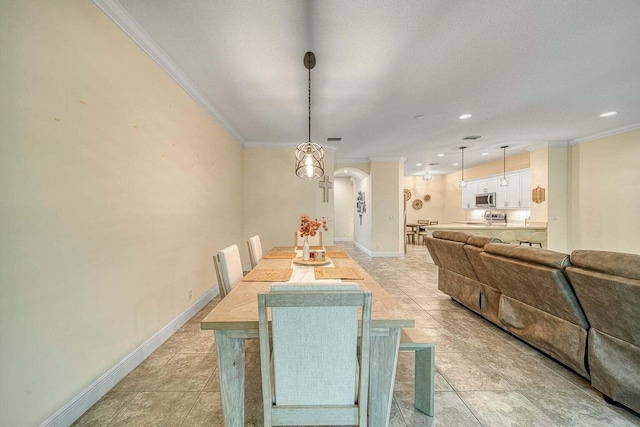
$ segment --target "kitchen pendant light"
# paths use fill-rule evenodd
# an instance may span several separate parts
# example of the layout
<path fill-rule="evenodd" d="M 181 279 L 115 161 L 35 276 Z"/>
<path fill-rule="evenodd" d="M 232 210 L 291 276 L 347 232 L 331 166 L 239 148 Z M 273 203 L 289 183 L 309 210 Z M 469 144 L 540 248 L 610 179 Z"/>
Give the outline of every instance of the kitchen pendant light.
<path fill-rule="evenodd" d="M 311 70 L 316 64 L 315 55 L 311 52 L 307 52 L 304 57 L 303 63 L 308 70 L 309 77 L 308 78 L 308 141 L 299 145 L 296 149 L 296 165 L 295 170 L 298 177 L 309 180 L 317 179 L 324 176 L 324 149 L 318 144 L 311 141 Z"/>
<path fill-rule="evenodd" d="M 503 177 L 500 181 L 500 186 L 507 186 L 509 185 L 509 181 L 506 177 L 506 148 L 508 148 L 508 146 L 502 146 L 503 152 Z"/>
<path fill-rule="evenodd" d="M 459 182 L 459 187 L 463 188 L 466 187 L 467 183 L 464 179 L 464 150 L 468 147 L 464 146 L 463 147 L 459 147 L 461 151 L 461 179 Z"/>

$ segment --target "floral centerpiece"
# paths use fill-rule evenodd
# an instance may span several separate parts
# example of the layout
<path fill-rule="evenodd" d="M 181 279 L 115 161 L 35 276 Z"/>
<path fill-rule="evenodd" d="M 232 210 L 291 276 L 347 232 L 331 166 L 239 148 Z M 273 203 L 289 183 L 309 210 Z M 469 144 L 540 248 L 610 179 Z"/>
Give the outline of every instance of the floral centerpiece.
<path fill-rule="evenodd" d="M 302 214 L 301 218 L 301 222 L 299 232 L 299 236 L 304 238 L 304 242 L 302 252 L 302 259 L 307 262 L 310 258 L 310 255 L 308 239 L 309 236 L 315 236 L 320 228 L 321 226 L 325 231 L 329 230 L 326 224 L 326 220 L 323 216 L 320 221 L 316 218 L 315 220 L 311 220 L 308 216 Z"/>
<path fill-rule="evenodd" d="M 308 216 L 302 214 L 301 218 L 301 222 L 299 232 L 300 237 L 305 237 L 312 236 L 312 237 L 316 235 L 321 226 L 326 232 L 328 229 L 325 217 L 323 217 L 320 221 L 316 218 L 313 222 Z"/>

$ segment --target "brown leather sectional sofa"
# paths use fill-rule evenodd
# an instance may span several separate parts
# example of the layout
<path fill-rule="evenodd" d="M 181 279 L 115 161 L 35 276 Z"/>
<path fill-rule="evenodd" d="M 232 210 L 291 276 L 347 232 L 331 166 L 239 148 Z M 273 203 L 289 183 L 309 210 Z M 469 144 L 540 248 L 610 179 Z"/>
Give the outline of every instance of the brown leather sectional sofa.
<path fill-rule="evenodd" d="M 578 250 L 569 255 L 539 248 L 502 244 L 496 239 L 452 231 L 436 231 L 425 240 L 430 253 L 439 270 L 438 288 L 463 305 L 560 362 L 591 381 L 592 385 L 610 399 L 640 412 L 640 255 Z"/>

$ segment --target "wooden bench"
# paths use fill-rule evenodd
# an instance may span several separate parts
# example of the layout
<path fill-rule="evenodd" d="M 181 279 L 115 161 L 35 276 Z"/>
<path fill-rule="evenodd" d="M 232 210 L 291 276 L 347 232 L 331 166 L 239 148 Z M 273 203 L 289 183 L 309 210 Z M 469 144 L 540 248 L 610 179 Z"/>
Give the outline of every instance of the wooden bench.
<path fill-rule="evenodd" d="M 414 404 L 415 408 L 430 416 L 434 416 L 435 356 L 435 341 L 422 330 L 418 328 L 403 328 L 399 346 L 399 351 L 415 351 L 415 365 Z"/>

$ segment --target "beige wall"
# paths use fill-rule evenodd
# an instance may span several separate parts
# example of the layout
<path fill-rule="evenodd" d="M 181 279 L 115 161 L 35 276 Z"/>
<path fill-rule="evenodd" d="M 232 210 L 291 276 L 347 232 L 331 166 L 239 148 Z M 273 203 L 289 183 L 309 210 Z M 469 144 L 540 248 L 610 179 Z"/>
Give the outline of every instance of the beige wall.
<path fill-rule="evenodd" d="M 531 202 L 531 220 L 535 222 L 548 222 L 548 199 L 546 198 L 549 187 L 549 178 L 548 174 L 549 166 L 549 146 L 545 143 L 543 147 L 531 151 L 530 155 L 531 159 L 531 185 L 532 189 L 539 186 L 545 190 L 545 201 L 538 203 Z"/>
<path fill-rule="evenodd" d="M 418 220 L 427 220 L 443 222 L 445 199 L 445 176 L 434 176 L 432 180 L 428 181 L 424 181 L 421 176 L 405 176 L 403 179 L 403 188 L 411 190 L 412 195 L 411 199 L 406 202 L 407 223 L 417 223 Z M 415 200 L 421 200 L 423 204 L 421 209 L 415 210 L 412 205 Z M 430 201 L 426 202 L 423 197 L 427 195 L 430 195 Z"/>
<path fill-rule="evenodd" d="M 370 252 L 371 244 L 372 222 L 372 208 L 374 199 L 374 195 L 372 193 L 372 180 L 369 175 L 365 178 L 354 182 L 356 196 L 360 191 L 365 193 L 366 212 L 360 218 L 360 214 L 354 211 L 354 241 L 360 248 Z"/>
<path fill-rule="evenodd" d="M 404 252 L 403 210 L 404 200 L 402 189 L 404 166 L 403 161 L 374 161 L 370 163 L 371 177 L 371 244 L 369 248 L 373 254 L 400 254 Z"/>
<path fill-rule="evenodd" d="M 357 195 L 354 189 L 354 179 L 349 177 L 334 178 L 334 194 L 335 212 L 334 225 L 335 231 L 334 235 L 336 240 L 343 240 L 350 241 L 354 239 L 354 230 L 356 220 L 356 199 Z"/>
<path fill-rule="evenodd" d="M 329 230 L 323 232 L 323 243 L 330 246 L 333 242 L 334 224 L 334 190 L 330 190 L 328 203 L 323 202 L 323 192 L 317 180 L 308 181 L 297 177 L 294 170 L 295 148 L 270 148 L 244 148 L 242 157 L 243 213 L 242 217 L 243 227 L 243 247 L 241 251 L 244 263 L 248 265 L 248 257 L 245 240 L 255 234 L 260 235 L 264 251 L 274 246 L 289 246 L 293 244 L 293 233 L 299 229 L 301 215 L 305 214 L 313 219 L 325 216 Z M 333 179 L 333 153 L 325 152 L 325 174 Z"/>
<path fill-rule="evenodd" d="M 640 254 L 640 220 L 640 168 L 638 164 L 640 157 L 640 128 L 627 132 L 596 140 L 581 143 L 571 147 L 569 158 L 571 162 L 570 207 L 569 241 L 568 249 L 597 249 Z"/>
<path fill-rule="evenodd" d="M 569 198 L 568 147 L 568 143 L 552 143 L 548 150 L 548 188 L 546 192 L 546 197 L 548 209 L 547 215 L 548 219 L 547 239 L 546 246 L 549 249 L 565 253 L 570 251 L 567 244 L 568 234 L 568 223 L 569 219 L 568 214 Z"/>
<path fill-rule="evenodd" d="M 199 106 L 91 2 L 57 1 L 3 2 L 0 18 L 0 149 L 0 284 L 0 424 L 6 426 L 38 426 L 123 358 L 183 312 L 216 284 L 210 257 L 221 245 L 241 241 L 241 148 Z"/>

